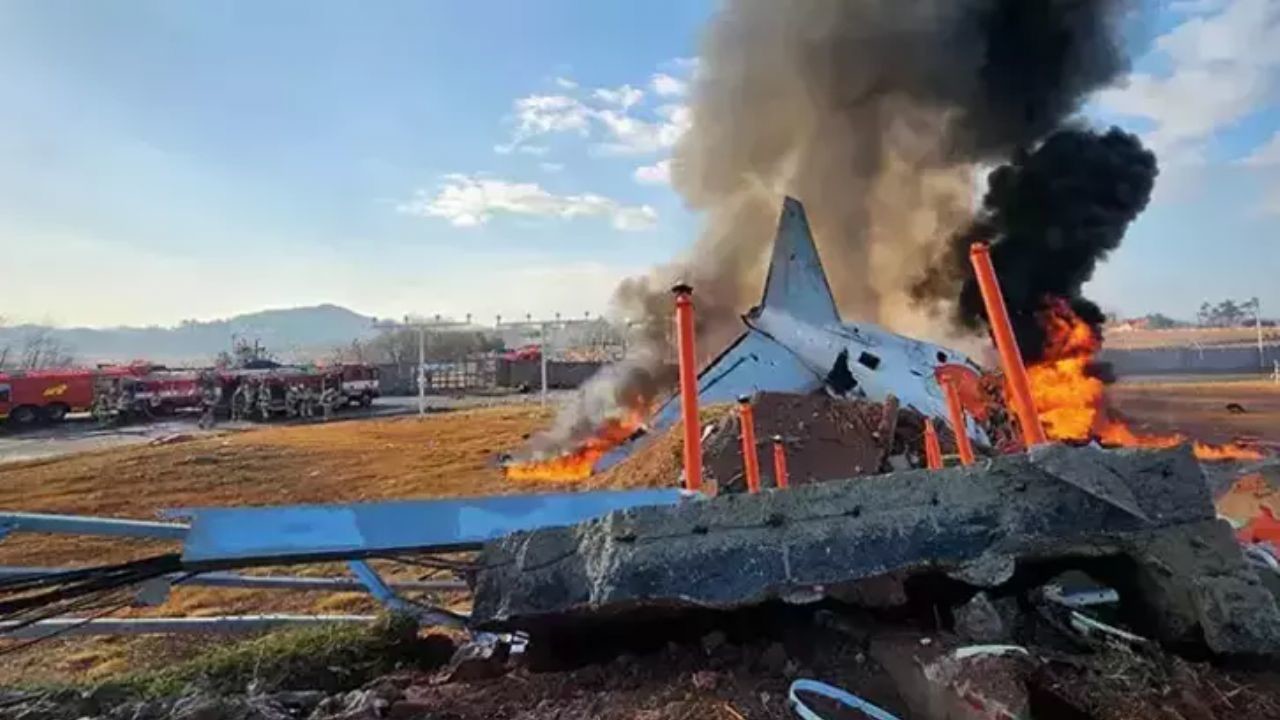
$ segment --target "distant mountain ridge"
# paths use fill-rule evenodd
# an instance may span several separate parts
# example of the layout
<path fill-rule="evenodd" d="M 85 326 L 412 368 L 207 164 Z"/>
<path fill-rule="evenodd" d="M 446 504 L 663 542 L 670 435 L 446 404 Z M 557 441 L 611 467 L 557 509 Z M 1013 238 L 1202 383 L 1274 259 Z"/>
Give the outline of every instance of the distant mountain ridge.
<path fill-rule="evenodd" d="M 142 359 L 171 364 L 210 364 L 219 352 L 231 349 L 234 338 L 259 341 L 272 353 L 283 361 L 298 361 L 322 356 L 335 347 L 374 335 L 374 318 L 331 303 L 318 306 L 265 310 L 212 321 L 185 321 L 174 327 L 60 328 L 31 324 L 0 327 L 0 348 L 7 345 L 17 353 L 30 336 L 42 332 L 68 348 L 78 363 L 116 362 Z"/>

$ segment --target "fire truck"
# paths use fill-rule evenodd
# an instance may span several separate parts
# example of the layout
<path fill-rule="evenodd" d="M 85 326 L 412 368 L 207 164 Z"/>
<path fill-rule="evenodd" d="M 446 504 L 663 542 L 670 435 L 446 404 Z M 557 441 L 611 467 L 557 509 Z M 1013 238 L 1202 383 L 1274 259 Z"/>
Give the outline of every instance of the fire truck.
<path fill-rule="evenodd" d="M 135 379 L 133 397 L 139 403 L 144 405 L 152 415 L 169 415 L 181 409 L 200 407 L 202 400 L 202 393 L 200 383 L 200 373 L 195 371 L 178 371 L 161 370 L 150 372 Z"/>
<path fill-rule="evenodd" d="M 380 397 L 380 372 L 378 366 L 363 364 L 345 364 L 340 367 L 341 389 L 342 394 L 349 404 L 369 407 L 375 398 Z"/>
<path fill-rule="evenodd" d="M 96 383 L 103 377 L 124 376 L 133 372 L 128 368 L 105 368 L 101 369 L 57 369 L 0 373 L 0 419 L 22 427 L 44 422 L 59 422 L 69 413 L 89 411 L 93 404 Z"/>
<path fill-rule="evenodd" d="M 205 400 L 202 385 L 202 375 L 213 371 L 173 370 L 142 363 L 125 366 L 107 366 L 96 368 L 69 368 L 6 373 L 0 373 L 0 420 L 16 426 L 27 426 L 63 420 L 68 413 L 92 411 L 99 420 L 143 419 L 201 407 Z M 266 369 L 220 371 L 214 375 L 220 407 L 225 413 L 237 387 L 251 377 L 268 393 L 267 415 L 286 414 L 286 396 L 289 387 L 309 389 L 318 398 L 328 391 L 337 391 L 337 404 L 369 406 L 380 395 L 378 367 L 370 365 L 347 364 L 328 368 L 279 367 Z"/>

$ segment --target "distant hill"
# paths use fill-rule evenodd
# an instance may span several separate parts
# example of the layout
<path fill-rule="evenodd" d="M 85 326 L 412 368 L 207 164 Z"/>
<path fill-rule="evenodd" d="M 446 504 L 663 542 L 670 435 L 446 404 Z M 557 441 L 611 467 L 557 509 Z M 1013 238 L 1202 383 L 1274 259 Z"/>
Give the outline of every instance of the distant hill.
<path fill-rule="evenodd" d="M 78 362 L 83 363 L 145 359 L 168 364 L 209 363 L 221 351 L 231 349 L 234 337 L 259 341 L 281 360 L 292 361 L 322 356 L 334 347 L 372 336 L 374 319 L 336 305 L 326 304 L 312 307 L 266 310 L 208 322 L 186 321 L 175 327 L 53 328 L 36 325 L 0 326 L 0 347 L 8 346 L 17 352 L 32 334 L 46 332 L 55 340 L 67 346 Z"/>

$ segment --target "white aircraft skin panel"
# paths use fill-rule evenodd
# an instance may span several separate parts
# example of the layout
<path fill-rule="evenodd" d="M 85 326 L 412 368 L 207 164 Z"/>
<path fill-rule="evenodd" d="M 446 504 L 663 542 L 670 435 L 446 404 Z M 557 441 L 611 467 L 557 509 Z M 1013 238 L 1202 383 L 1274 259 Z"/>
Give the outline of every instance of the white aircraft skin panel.
<path fill-rule="evenodd" d="M 968 358 L 949 349 L 895 334 L 869 323 L 819 327 L 800 322 L 785 312 L 766 307 L 745 319 L 748 325 L 759 329 L 800 357 L 808 368 L 817 375 L 825 378 L 836 362 L 841 351 L 846 351 L 848 369 L 857 382 L 856 392 L 872 401 L 882 401 L 890 394 L 897 396 L 901 405 L 944 421 L 949 417 L 945 397 L 935 377 L 935 369 L 942 364 L 961 364 L 978 369 Z M 982 443 L 988 442 L 985 433 L 970 419 L 966 429 L 970 436 Z M 873 357 L 874 369 L 859 361 L 864 352 Z"/>

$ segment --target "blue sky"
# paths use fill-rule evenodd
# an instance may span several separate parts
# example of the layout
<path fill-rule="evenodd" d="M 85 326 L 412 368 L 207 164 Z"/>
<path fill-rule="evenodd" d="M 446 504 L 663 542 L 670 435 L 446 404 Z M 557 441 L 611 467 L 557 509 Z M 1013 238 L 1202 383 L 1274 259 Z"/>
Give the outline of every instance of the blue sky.
<path fill-rule="evenodd" d="M 691 0 L 612 2 L 489 0 L 414 2 L 90 2 L 59 0 L 15 0 L 0 4 L 0 241 L 7 268 L 3 317 L 69 325 L 164 324 L 273 307 L 332 302 L 375 315 L 474 313 L 481 317 L 601 312 L 617 279 L 673 257 L 695 237 L 700 223 L 663 180 L 662 162 L 687 121 L 684 91 L 701 30 L 715 3 Z M 1157 310 L 1189 317 L 1203 298 L 1259 296 L 1280 315 L 1280 245 L 1274 229 L 1280 219 L 1280 4 L 1264 0 L 1153 2 L 1132 35 L 1138 59 L 1128 85 L 1101 93 L 1089 103 L 1090 116 L 1141 131 L 1161 154 L 1163 170 L 1156 200 L 1090 289 L 1105 305 L 1130 314 Z"/>

